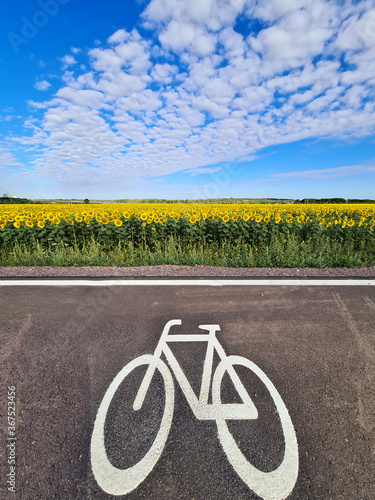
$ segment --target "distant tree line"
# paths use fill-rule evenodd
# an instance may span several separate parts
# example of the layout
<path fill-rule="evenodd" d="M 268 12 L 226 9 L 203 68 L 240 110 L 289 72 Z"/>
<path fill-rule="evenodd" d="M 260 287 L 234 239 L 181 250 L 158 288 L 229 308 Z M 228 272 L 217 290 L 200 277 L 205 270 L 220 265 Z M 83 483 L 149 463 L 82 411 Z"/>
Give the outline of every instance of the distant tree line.
<path fill-rule="evenodd" d="M 174 203 L 178 202 L 182 203 L 186 203 L 189 201 L 187 200 L 181 200 L 161 199 L 120 199 L 118 200 L 113 200 L 117 203 Z"/>
<path fill-rule="evenodd" d="M 352 204 L 363 203 L 375 203 L 375 200 L 365 199 L 348 199 L 348 203 L 354 203 Z"/>
<path fill-rule="evenodd" d="M 137 199 L 118 199 L 113 202 L 120 203 L 169 203 L 204 204 L 211 204 L 215 203 L 224 204 L 239 204 L 243 203 L 250 204 L 258 204 L 281 203 L 291 203 L 294 201 L 291 199 L 275 198 L 207 198 L 203 199 Z"/>
<path fill-rule="evenodd" d="M 355 199 L 333 198 L 324 198 L 320 199 L 310 198 L 305 198 L 301 200 L 296 200 L 295 199 L 294 204 L 329 204 L 341 204 L 350 203 L 354 204 L 363 203 L 375 203 L 375 200 L 365 199 Z"/>
<path fill-rule="evenodd" d="M 34 203 L 34 202 L 25 198 L 17 198 L 5 197 L 1 197 L 0 200 L 0 204 L 29 204 Z"/>

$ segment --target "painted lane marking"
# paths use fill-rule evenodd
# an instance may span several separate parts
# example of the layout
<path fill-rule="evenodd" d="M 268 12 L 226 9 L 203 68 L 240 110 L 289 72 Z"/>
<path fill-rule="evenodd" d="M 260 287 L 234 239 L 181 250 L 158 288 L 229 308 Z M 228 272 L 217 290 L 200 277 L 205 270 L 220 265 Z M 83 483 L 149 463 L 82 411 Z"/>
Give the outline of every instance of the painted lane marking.
<path fill-rule="evenodd" d="M 171 427 L 174 408 L 174 384 L 170 369 L 182 390 L 190 407 L 197 419 L 216 421 L 220 443 L 232 467 L 247 486 L 264 500 L 284 500 L 292 492 L 298 477 L 299 460 L 296 434 L 287 409 L 280 395 L 270 380 L 257 365 L 245 358 L 238 356 L 227 356 L 215 333 L 221 329 L 219 325 L 200 325 L 200 328 L 209 332 L 202 334 L 169 335 L 169 331 L 172 326 L 181 325 L 181 320 L 170 320 L 165 325 L 154 354 L 141 356 L 128 363 L 113 380 L 106 392 L 100 405 L 95 421 L 91 441 L 91 463 L 95 479 L 103 491 L 111 495 L 126 495 L 132 491 L 147 478 L 162 454 Z M 141 409 L 156 369 L 160 372 L 164 380 L 165 398 L 165 407 L 159 430 L 152 446 L 142 459 L 136 464 L 126 469 L 118 469 L 110 463 L 106 453 L 104 432 L 107 413 L 112 400 L 118 388 L 125 378 L 137 367 L 142 365 L 148 366 L 133 405 L 134 412 Z M 284 437 L 284 457 L 276 469 L 269 472 L 263 472 L 252 465 L 244 456 L 227 426 L 227 420 L 254 420 L 258 418 L 258 411 L 233 367 L 236 365 L 243 366 L 255 374 L 265 386 L 275 405 L 280 421 Z M 181 367 L 167 344 L 171 342 L 203 342 L 207 342 L 207 347 L 199 399 L 195 394 Z M 221 403 L 221 387 L 225 373 L 229 376 L 243 403 L 227 404 Z M 213 376 L 212 385 L 212 403 L 208 404 L 208 398 L 215 350 L 220 360 Z M 161 358 L 163 353 L 170 367 Z"/>
<path fill-rule="evenodd" d="M 90 286 L 94 287 L 115 286 L 375 286 L 375 280 L 369 279 L 336 279 L 322 280 L 311 279 L 303 280 L 287 279 L 283 280 L 277 279 L 267 279 L 263 280 L 255 279 L 229 279 L 225 280 L 219 279 L 206 279 L 199 280 L 195 279 L 189 280 L 173 279 L 163 280 L 157 279 L 153 280 L 89 280 L 85 279 L 69 280 L 50 280 L 37 279 L 33 280 L 0 280 L 0 286 Z"/>

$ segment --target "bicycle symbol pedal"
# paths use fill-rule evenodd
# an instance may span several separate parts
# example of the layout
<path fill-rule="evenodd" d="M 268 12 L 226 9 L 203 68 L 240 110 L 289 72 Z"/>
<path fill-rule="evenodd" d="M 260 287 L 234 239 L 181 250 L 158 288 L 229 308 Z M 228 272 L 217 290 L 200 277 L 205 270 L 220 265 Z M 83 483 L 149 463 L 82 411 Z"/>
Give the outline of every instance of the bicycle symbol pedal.
<path fill-rule="evenodd" d="M 219 325 L 200 325 L 199 328 L 209 332 L 202 334 L 177 334 L 169 335 L 170 328 L 181 324 L 181 320 L 174 319 L 166 323 L 154 354 L 141 356 L 128 363 L 116 376 L 105 393 L 96 416 L 91 441 L 91 464 L 95 479 L 103 491 L 112 495 L 126 495 L 135 489 L 147 478 L 162 454 L 171 427 L 174 409 L 174 382 L 170 371 L 172 371 L 195 417 L 200 420 L 212 420 L 216 422 L 221 445 L 233 469 L 249 488 L 265 500 L 282 500 L 288 497 L 293 489 L 297 479 L 299 462 L 297 441 L 295 431 L 287 409 L 280 395 L 271 381 L 257 365 L 244 357 L 226 354 L 215 333 L 220 330 Z M 159 430 L 151 447 L 142 459 L 134 465 L 125 469 L 120 469 L 111 464 L 106 453 L 104 434 L 104 430 L 108 409 L 119 386 L 132 371 L 139 366 L 147 366 L 146 372 L 139 388 L 133 404 L 133 410 L 137 411 L 141 409 L 156 369 L 160 374 L 164 382 L 165 396 L 165 405 Z M 258 410 L 236 372 L 235 366 L 243 366 L 255 374 L 267 389 L 274 403 L 279 416 L 284 438 L 284 456 L 279 466 L 273 471 L 263 472 L 252 465 L 243 454 L 228 428 L 227 420 L 250 420 L 258 418 Z M 168 344 L 178 342 L 207 342 L 207 347 L 199 397 L 195 393 Z M 241 403 L 224 404 L 221 400 L 221 391 L 222 381 L 225 374 L 229 376 L 241 399 Z M 219 355 L 220 361 L 212 377 L 214 351 Z M 166 358 L 168 365 L 161 359 L 162 353 Z M 212 403 L 208 403 L 211 389 Z"/>

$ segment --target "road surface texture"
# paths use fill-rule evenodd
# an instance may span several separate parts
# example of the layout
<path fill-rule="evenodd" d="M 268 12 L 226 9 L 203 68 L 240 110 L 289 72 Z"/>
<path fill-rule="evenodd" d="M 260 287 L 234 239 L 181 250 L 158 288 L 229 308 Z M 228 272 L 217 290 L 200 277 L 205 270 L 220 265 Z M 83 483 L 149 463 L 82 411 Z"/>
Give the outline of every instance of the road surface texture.
<path fill-rule="evenodd" d="M 261 282 L 213 286 L 201 280 L 199 284 L 149 284 L 138 285 L 131 279 L 106 283 L 97 279 L 88 286 L 78 279 L 69 285 L 54 279 L 44 285 L 13 283 L 3 277 L 0 281 L 0 370 L 3 393 L 0 398 L 2 445 L 0 449 L 1 499 L 107 499 L 111 498 L 185 500 L 285 498 L 276 486 L 274 495 L 260 488 L 272 482 L 270 473 L 284 463 L 283 481 L 289 482 L 288 498 L 298 500 L 310 499 L 371 500 L 375 499 L 375 396 L 375 282 L 361 277 L 355 285 L 315 285 L 314 280 L 293 284 Z M 169 368 L 166 375 L 156 371 L 140 411 L 133 411 L 133 404 L 148 366 L 134 366 L 111 396 L 105 413 L 102 444 L 99 431 L 93 433 L 102 403 L 113 380 L 125 366 L 137 357 L 155 353 L 165 324 L 171 320 L 182 320 L 171 327 L 170 335 L 208 334 L 198 325 L 220 325 L 216 336 L 226 356 L 240 356 L 251 361 L 252 365 L 235 367 L 235 371 L 257 409 L 257 418 L 224 420 L 218 409 L 211 419 L 198 419 L 165 353 L 160 356 Z M 92 462 L 100 461 L 111 470 L 132 468 L 144 458 L 164 425 L 165 407 L 174 412 L 169 434 L 156 452 L 156 460 L 149 471 L 133 469 L 137 486 L 126 495 L 110 492 Z M 198 397 L 200 393 L 207 342 L 176 342 L 168 344 L 178 365 Z M 247 484 L 229 458 L 226 439 L 218 430 L 219 424 L 228 429 L 245 461 L 261 472 L 260 487 L 251 476 Z M 244 404 L 236 383 L 225 369 L 219 391 L 222 405 Z M 292 430 L 284 430 L 285 417 L 258 373 L 266 375 L 279 395 L 292 424 Z M 292 431 L 298 443 L 298 465 L 293 458 L 285 466 L 285 442 L 293 443 Z M 122 482 L 114 473 L 112 483 L 121 490 Z M 213 359 L 213 373 L 220 361 L 216 350 Z M 15 407 L 15 422 L 9 415 Z M 214 402 L 210 391 L 207 404 Z"/>

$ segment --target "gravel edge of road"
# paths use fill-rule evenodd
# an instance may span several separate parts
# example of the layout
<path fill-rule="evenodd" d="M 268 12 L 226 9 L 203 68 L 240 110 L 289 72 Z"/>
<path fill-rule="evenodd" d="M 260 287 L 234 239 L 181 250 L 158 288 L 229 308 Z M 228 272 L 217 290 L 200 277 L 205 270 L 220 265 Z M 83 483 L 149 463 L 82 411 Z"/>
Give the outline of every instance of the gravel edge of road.
<path fill-rule="evenodd" d="M 0 277 L 67 277 L 71 276 L 80 277 L 135 277 L 166 276 L 175 277 L 188 276 L 211 277 L 245 277 L 266 276 L 275 277 L 279 276 L 344 277 L 375 277 L 375 266 L 351 268 L 237 268 L 196 265 L 196 266 L 163 265 L 158 266 L 120 267 L 110 267 L 88 266 L 83 267 L 21 266 L 0 266 Z"/>

